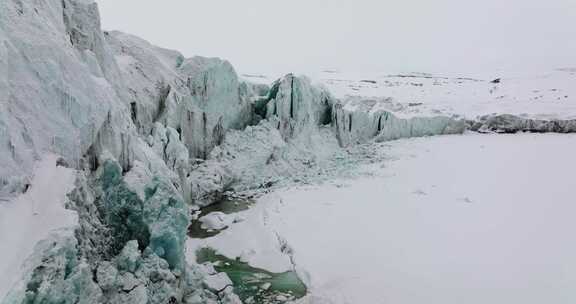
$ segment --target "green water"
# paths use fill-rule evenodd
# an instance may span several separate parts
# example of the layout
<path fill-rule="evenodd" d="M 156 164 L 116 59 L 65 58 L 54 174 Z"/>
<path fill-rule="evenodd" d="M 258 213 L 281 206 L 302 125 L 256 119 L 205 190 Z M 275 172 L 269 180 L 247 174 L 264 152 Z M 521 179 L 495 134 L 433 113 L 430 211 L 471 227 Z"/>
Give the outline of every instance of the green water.
<path fill-rule="evenodd" d="M 287 301 L 297 299 L 306 295 L 307 289 L 305 285 L 299 278 L 295 272 L 291 271 L 280 273 L 274 273 L 266 270 L 253 267 L 236 259 L 230 259 L 217 253 L 214 249 L 208 248 L 203 248 L 197 251 L 197 262 L 201 264 L 209 262 L 213 264 L 216 271 L 226 273 L 233 283 L 234 291 L 242 300 L 245 304 L 270 304 L 283 303 Z M 247 210 L 256 203 L 252 198 L 226 198 L 221 201 L 201 209 L 198 218 L 200 218 L 212 212 L 222 212 L 226 214 L 231 214 Z M 190 225 L 188 231 L 188 235 L 192 238 L 201 239 L 213 237 L 226 229 L 209 231 L 209 230 L 202 229 L 200 220 L 193 220 Z"/>
<path fill-rule="evenodd" d="M 212 212 L 222 212 L 226 214 L 231 214 L 247 210 L 256 202 L 251 198 L 225 198 L 218 202 L 208 206 L 201 209 L 198 218 L 200 218 Z M 192 238 L 202 239 L 212 237 L 218 234 L 227 228 L 219 230 L 211 230 L 213 231 L 206 230 L 201 227 L 202 223 L 198 220 L 193 220 L 190 225 L 188 229 L 188 236 Z"/>
<path fill-rule="evenodd" d="M 283 303 L 287 301 L 297 299 L 306 295 L 307 289 L 305 285 L 299 278 L 295 272 L 291 271 L 280 273 L 274 273 L 266 270 L 253 267 L 236 259 L 231 259 L 219 254 L 214 250 L 210 248 L 204 248 L 197 251 L 197 263 L 201 263 L 212 262 L 216 271 L 226 273 L 233 283 L 235 293 L 247 304 L 260 304 Z"/>

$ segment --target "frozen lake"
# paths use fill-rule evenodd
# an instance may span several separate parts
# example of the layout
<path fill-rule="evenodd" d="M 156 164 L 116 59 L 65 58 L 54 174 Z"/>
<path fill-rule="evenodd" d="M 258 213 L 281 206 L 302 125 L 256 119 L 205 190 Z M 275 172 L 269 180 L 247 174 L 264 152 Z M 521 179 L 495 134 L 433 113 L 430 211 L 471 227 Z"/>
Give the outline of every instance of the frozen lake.
<path fill-rule="evenodd" d="M 576 135 L 543 134 L 490 135 L 469 134 L 461 136 L 444 136 L 393 141 L 376 146 L 389 160 L 360 169 L 373 174 L 362 178 L 339 180 L 323 185 L 300 187 L 275 192 L 263 197 L 252 207 L 235 215 L 243 219 L 215 236 L 204 239 L 188 239 L 188 259 L 196 261 L 195 248 L 207 246 L 230 258 L 239 258 L 253 266 L 278 273 L 296 269 L 309 288 L 309 295 L 299 302 L 315 304 L 358 304 L 371 303 L 414 304 L 431 303 L 454 304 L 539 304 L 544 303 L 571 304 L 576 302 L 576 241 L 574 236 L 576 207 Z"/>
<path fill-rule="evenodd" d="M 377 177 L 343 181 L 345 186 L 330 185 L 286 190 L 267 198 L 270 212 L 266 212 L 265 224 L 284 238 L 293 249 L 296 264 L 307 273 L 313 294 L 302 303 L 396 303 L 407 304 L 440 303 L 445 304 L 576 303 L 576 267 L 576 223 L 574 219 L 576 212 L 576 135 L 520 134 L 516 135 L 481 135 L 447 136 L 396 141 L 381 145 L 393 159 L 371 167 L 377 172 Z"/>

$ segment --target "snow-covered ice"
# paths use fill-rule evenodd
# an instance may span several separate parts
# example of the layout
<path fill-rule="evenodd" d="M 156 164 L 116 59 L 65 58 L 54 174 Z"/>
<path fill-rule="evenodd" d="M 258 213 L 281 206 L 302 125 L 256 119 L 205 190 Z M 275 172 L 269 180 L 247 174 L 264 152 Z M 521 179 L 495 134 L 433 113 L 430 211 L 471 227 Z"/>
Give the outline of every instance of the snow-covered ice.
<path fill-rule="evenodd" d="M 576 299 L 572 288 L 576 282 L 576 264 L 573 258 L 576 253 L 571 231 L 576 228 L 572 216 L 576 208 L 573 204 L 576 181 L 571 177 L 576 167 L 571 157 L 576 145 L 576 136 L 544 135 L 497 136 L 473 135 L 406 140 L 384 147 L 399 159 L 386 164 L 379 178 L 353 181 L 348 188 L 321 188 L 308 191 L 290 191 L 280 194 L 284 202 L 278 215 L 275 227 L 296 249 L 296 262 L 308 272 L 319 297 L 327 296 L 337 303 L 501 303 L 573 303 Z"/>
<path fill-rule="evenodd" d="M 228 215 L 222 212 L 212 212 L 198 219 L 202 224 L 200 228 L 208 230 L 221 230 L 226 228 L 235 222 L 243 221 L 240 217 L 233 215 Z"/>
<path fill-rule="evenodd" d="M 224 230 L 215 237 L 203 239 L 198 239 L 188 238 L 186 245 L 186 258 L 189 263 L 197 263 L 196 250 L 205 247 L 216 249 L 218 253 L 230 258 L 238 258 L 254 267 L 265 269 L 274 272 L 282 272 L 291 270 L 292 264 L 289 256 L 281 252 L 278 237 L 275 233 L 268 225 L 267 220 L 270 212 L 267 204 L 257 204 L 249 210 L 238 213 L 244 220 L 240 222 L 232 224 L 228 229 Z M 231 217 L 235 215 L 227 215 Z"/>
<path fill-rule="evenodd" d="M 20 277 L 26 260 L 33 254 L 34 248 L 38 242 L 49 238 L 52 233 L 72 233 L 73 229 L 66 229 L 73 227 L 77 224 L 76 212 L 65 209 L 66 195 L 73 187 L 75 175 L 73 170 L 57 165 L 57 157 L 53 155 L 47 155 L 43 160 L 38 162 L 29 188 L 27 192 L 7 202 L 0 203 L 0 242 L 1 246 L 0 255 L 0 297 L 1 300 Z"/>
<path fill-rule="evenodd" d="M 461 136 L 446 136 L 403 140 L 377 145 L 378 149 L 389 156 L 389 160 L 361 169 L 372 172 L 375 176 L 342 181 L 325 185 L 286 189 L 263 197 L 256 207 L 244 213 L 248 221 L 232 226 L 225 234 L 208 242 L 216 248 L 233 247 L 237 252 L 223 250 L 230 256 L 238 256 L 241 251 L 262 248 L 274 248 L 273 244 L 280 237 L 289 245 L 299 273 L 311 287 L 311 294 L 301 303 L 573 303 L 576 298 L 572 292 L 576 279 L 575 245 L 571 233 L 576 227 L 572 218 L 576 208 L 573 204 L 576 164 L 572 160 L 576 142 L 576 136 L 547 134 L 488 135 L 469 134 Z M 269 255 L 260 255 L 252 254 L 251 264 L 262 264 Z M 277 267 L 286 263 L 277 251 Z"/>

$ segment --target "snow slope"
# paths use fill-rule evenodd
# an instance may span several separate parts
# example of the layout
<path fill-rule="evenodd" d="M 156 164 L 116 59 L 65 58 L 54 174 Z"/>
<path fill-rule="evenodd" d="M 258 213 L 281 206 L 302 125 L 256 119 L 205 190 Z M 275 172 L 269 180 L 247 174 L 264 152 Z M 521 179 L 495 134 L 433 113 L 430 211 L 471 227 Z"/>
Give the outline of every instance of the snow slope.
<path fill-rule="evenodd" d="M 0 243 L 2 247 L 0 254 L 0 279 L 0 299 L 2 299 L 20 277 L 26 259 L 31 256 L 37 243 L 48 238 L 53 234 L 73 234 L 72 228 L 78 223 L 76 213 L 65 208 L 66 194 L 73 188 L 75 176 L 74 170 L 56 165 L 57 156 L 47 155 L 43 160 L 38 162 L 34 172 L 30 187 L 27 192 L 9 201 L 0 203 Z"/>

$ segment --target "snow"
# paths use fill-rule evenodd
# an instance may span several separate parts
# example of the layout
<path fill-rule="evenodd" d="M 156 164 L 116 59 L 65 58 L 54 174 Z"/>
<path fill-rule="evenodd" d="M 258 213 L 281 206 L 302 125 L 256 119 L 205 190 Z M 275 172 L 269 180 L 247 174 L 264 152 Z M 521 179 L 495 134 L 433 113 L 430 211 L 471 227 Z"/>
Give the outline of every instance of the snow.
<path fill-rule="evenodd" d="M 186 245 L 186 258 L 189 264 L 196 263 L 196 250 L 205 247 L 209 247 L 215 249 L 218 253 L 230 258 L 238 257 L 252 266 L 274 272 L 283 272 L 291 269 L 292 265 L 289 256 L 281 252 L 278 237 L 274 231 L 268 226 L 267 219 L 270 213 L 266 204 L 258 204 L 249 210 L 236 214 L 245 219 L 241 222 L 235 223 L 215 237 L 204 239 L 196 239 L 188 238 Z"/>
<path fill-rule="evenodd" d="M 231 286 L 232 282 L 225 273 L 217 273 L 206 278 L 205 282 L 208 288 L 212 290 L 218 290 L 216 291 L 224 290 L 227 286 Z"/>
<path fill-rule="evenodd" d="M 351 96 L 369 98 L 390 98 L 383 101 L 381 108 L 393 112 L 397 117 L 407 118 L 416 116 L 457 115 L 470 119 L 495 113 L 520 115 L 531 118 L 544 119 L 572 119 L 576 117 L 576 88 L 573 84 L 576 80 L 576 72 L 570 69 L 559 69 L 561 70 L 524 73 L 513 73 L 501 75 L 500 84 L 491 83 L 497 77 L 480 79 L 461 77 L 447 77 L 420 73 L 399 75 L 343 73 L 319 73 L 313 77 L 316 82 L 325 85 L 337 98 L 346 99 Z"/>
<path fill-rule="evenodd" d="M 576 88 L 573 84 L 576 80 L 576 70 L 568 68 L 563 69 L 515 72 L 511 71 L 491 75 L 483 74 L 470 77 L 449 75 L 448 76 L 422 73 L 399 74 L 381 73 L 359 73 L 343 71 L 323 71 L 309 75 L 315 84 L 324 86 L 337 98 L 344 100 L 351 98 L 373 99 L 380 102 L 372 109 L 389 111 L 399 118 L 446 115 L 457 115 L 467 119 L 473 119 L 477 117 L 496 113 L 518 115 L 535 119 L 576 119 Z M 275 78 L 261 76 L 248 78 L 252 81 L 272 82 Z M 496 84 L 491 82 L 499 77 L 500 83 Z"/>
<path fill-rule="evenodd" d="M 73 187 L 75 175 L 73 170 L 56 165 L 57 156 L 49 155 L 37 163 L 29 191 L 11 200 L 0 205 L 0 243 L 3 247 L 0 251 L 0 275 L 0 298 L 1 300 L 20 277 L 26 260 L 34 251 L 35 245 L 40 241 L 47 239 L 54 233 L 70 233 L 72 228 L 78 223 L 76 213 L 65 208 L 66 195 Z"/>
<path fill-rule="evenodd" d="M 300 303 L 484 303 L 573 303 L 576 299 L 572 292 L 576 279 L 575 246 L 570 233 L 576 228 L 573 218 L 576 208 L 573 204 L 576 165 L 572 160 L 576 142 L 576 135 L 540 134 L 493 135 L 467 134 L 459 136 L 446 136 L 401 140 L 375 146 L 389 160 L 361 168 L 375 176 L 336 181 L 332 184 L 285 189 L 263 197 L 254 208 L 242 214 L 247 220 L 229 228 L 226 233 L 204 241 L 232 257 L 251 250 L 250 264 L 279 268 L 288 266 L 277 245 L 281 237 L 292 249 L 292 258 L 300 275 L 311 288 L 311 294 Z"/>
<path fill-rule="evenodd" d="M 235 222 L 238 222 L 242 220 L 241 218 L 235 215 L 228 215 L 222 212 L 212 212 L 202 217 L 198 220 L 202 223 L 201 228 L 208 230 L 221 230 L 226 228 Z"/>
<path fill-rule="evenodd" d="M 290 191 L 280 194 L 284 202 L 275 227 L 295 247 L 297 263 L 309 272 L 319 296 L 329 295 L 336 303 L 384 303 L 574 303 L 572 288 L 576 282 L 576 264 L 573 259 L 576 249 L 571 240 L 571 232 L 576 226 L 572 219 L 575 181 L 571 177 L 576 165 L 571 161 L 576 141 L 576 136 L 545 135 L 495 136 L 470 135 L 401 141 L 385 147 L 397 160 L 385 164 L 380 178 L 353 181 L 348 188 L 321 188 L 309 191 Z M 333 291 L 342 293 L 343 298 L 333 298 Z"/>

